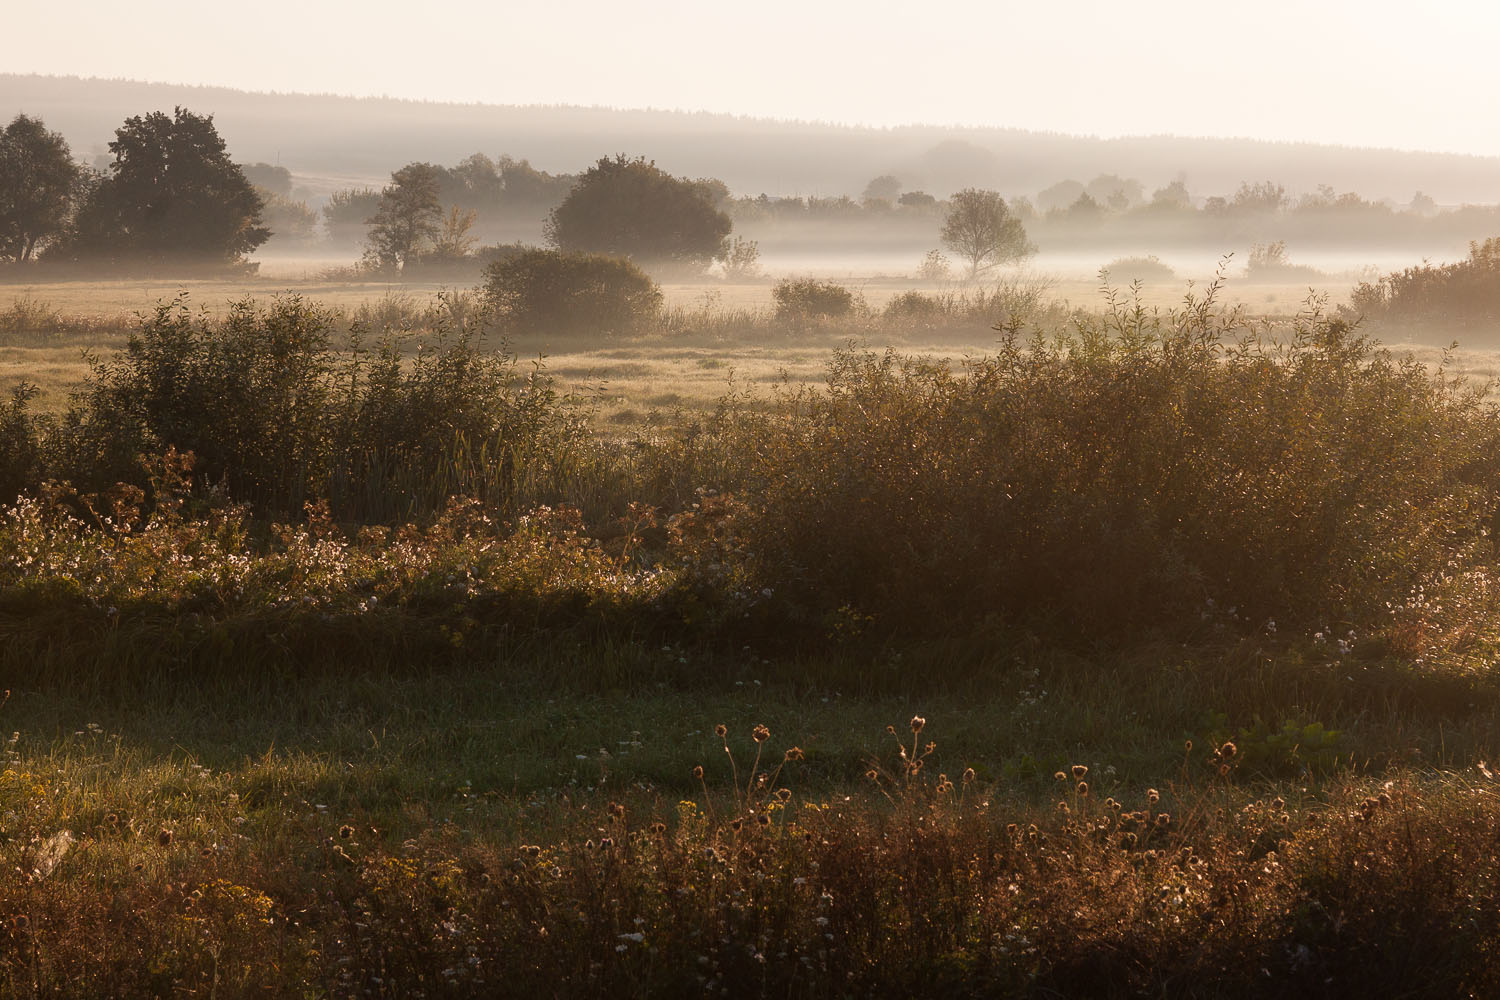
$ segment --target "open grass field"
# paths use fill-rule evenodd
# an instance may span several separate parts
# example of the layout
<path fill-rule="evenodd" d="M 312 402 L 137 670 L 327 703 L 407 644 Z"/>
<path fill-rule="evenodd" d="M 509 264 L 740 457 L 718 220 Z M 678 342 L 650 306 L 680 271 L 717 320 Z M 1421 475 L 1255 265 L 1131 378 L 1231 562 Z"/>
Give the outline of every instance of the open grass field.
<path fill-rule="evenodd" d="M 565 386 L 595 396 L 602 428 L 628 429 L 643 424 L 654 414 L 707 409 L 727 390 L 731 376 L 740 388 L 819 381 L 833 350 L 851 338 L 877 348 L 889 347 L 956 359 L 992 352 L 997 338 L 983 323 L 937 331 L 853 323 L 827 325 L 796 337 L 734 336 L 732 331 L 706 335 L 676 329 L 630 342 L 582 347 L 546 338 L 520 337 L 504 345 L 524 359 L 540 359 Z M 0 286 L 0 312 L 23 310 L 53 314 L 63 320 L 46 331 L 27 330 L 6 334 L 0 322 L 0 390 L 27 381 L 39 386 L 38 410 L 59 413 L 88 371 L 84 351 L 105 360 L 119 349 L 140 315 L 148 314 L 160 303 L 186 293 L 193 309 L 221 315 L 230 303 L 251 297 L 263 302 L 282 295 L 299 295 L 381 330 L 405 336 L 440 294 L 461 290 L 439 283 L 352 283 L 324 281 L 289 268 L 272 269 L 269 277 L 239 280 L 125 281 L 75 281 Z M 721 317 L 771 311 L 771 283 L 703 282 L 662 286 L 668 309 Z M 1230 281 L 1223 298 L 1254 316 L 1286 317 L 1303 307 L 1312 289 L 1298 285 L 1264 285 Z M 1027 274 L 1018 281 L 1041 292 L 1057 319 L 1075 308 L 1094 312 L 1104 305 L 1097 278 Z M 951 289 L 900 278 L 871 277 L 847 282 L 876 314 L 896 296 L 915 288 L 931 295 Z M 1500 370 L 1492 344 L 1462 344 L 1452 356 L 1453 369 L 1487 379 Z M 1404 331 L 1392 345 L 1434 365 L 1457 334 L 1438 329 L 1413 339 Z M 1140 291 L 1143 305 L 1164 310 L 1179 306 L 1186 284 L 1147 285 Z M 1318 287 L 1334 305 L 1348 292 L 1345 284 Z"/>
<path fill-rule="evenodd" d="M 599 346 L 521 339 L 508 346 L 586 400 L 588 452 L 539 417 L 538 448 L 573 449 L 512 473 L 527 489 L 409 518 L 231 504 L 159 461 L 140 494 L 50 495 L 20 504 L 0 525 L 0 660 L 10 691 L 0 703 L 0 996 L 872 996 L 1068 996 L 1489 995 L 1500 986 L 1500 861 L 1500 688 L 1493 673 L 1500 623 L 1489 552 L 1491 410 L 1311 323 L 1301 352 L 1232 359 L 1157 330 L 1136 347 L 1019 354 L 970 372 L 955 363 L 1000 349 L 986 323 L 906 329 L 878 312 L 908 286 L 870 281 L 858 319 L 774 332 L 768 286 L 672 285 L 664 330 Z M 38 382 L 37 413 L 58 414 L 88 372 L 81 350 L 109 358 L 133 328 L 122 316 L 186 289 L 195 307 L 288 290 L 419 341 L 433 288 L 266 282 L 38 285 L 16 290 L 11 311 L 58 318 L 0 340 L 0 384 Z M 1092 284 L 1056 282 L 1039 314 L 1048 324 L 1102 322 Z M 1246 310 L 1288 317 L 1302 294 L 1256 288 Z M 1500 354 L 1459 350 L 1449 370 L 1488 380 Z M 950 363 L 882 368 L 884 346 Z M 1413 342 L 1397 351 L 1432 366 L 1442 348 Z M 824 387 L 828 395 L 776 398 L 773 385 Z M 869 360 L 840 349 L 852 334 L 877 352 Z"/>

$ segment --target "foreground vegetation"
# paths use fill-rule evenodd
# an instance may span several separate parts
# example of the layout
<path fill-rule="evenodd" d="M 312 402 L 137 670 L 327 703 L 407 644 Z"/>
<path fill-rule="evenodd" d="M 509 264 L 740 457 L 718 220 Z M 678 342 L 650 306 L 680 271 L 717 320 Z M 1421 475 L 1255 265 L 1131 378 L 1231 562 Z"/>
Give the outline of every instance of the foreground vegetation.
<path fill-rule="evenodd" d="M 481 313 L 440 309 L 424 349 L 349 343 L 334 316 L 299 300 L 201 318 L 175 302 L 146 317 L 119 356 L 97 363 L 66 412 L 40 415 L 18 396 L 0 420 L 0 477 L 19 498 L 0 522 L 0 672 L 13 691 L 0 710 L 9 738 L 0 794 L 0 993 L 138 995 L 598 995 L 1077 995 L 1484 994 L 1494 989 L 1496 795 L 1488 765 L 1499 748 L 1493 532 L 1500 503 L 1496 412 L 1481 387 L 1388 353 L 1318 308 L 1269 328 L 1218 307 L 1211 293 L 1164 314 L 1117 296 L 1105 312 L 1038 333 L 1005 314 L 994 353 L 959 364 L 851 348 L 836 353 L 823 386 L 742 392 L 627 436 L 598 433 L 589 404 L 483 344 Z M 809 283 L 777 323 L 817 327 L 842 300 Z M 884 321 L 909 322 L 927 306 L 907 297 Z"/>

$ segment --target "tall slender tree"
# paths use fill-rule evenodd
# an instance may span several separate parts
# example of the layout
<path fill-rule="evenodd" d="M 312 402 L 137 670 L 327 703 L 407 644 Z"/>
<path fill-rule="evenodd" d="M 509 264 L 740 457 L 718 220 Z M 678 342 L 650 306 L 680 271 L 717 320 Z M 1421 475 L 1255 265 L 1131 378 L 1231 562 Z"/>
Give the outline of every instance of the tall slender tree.
<path fill-rule="evenodd" d="M 422 254 L 438 237 L 441 231 L 442 206 L 439 197 L 439 169 L 430 163 L 412 163 L 392 173 L 392 183 L 383 190 L 377 212 L 368 221 L 370 228 L 364 256 L 368 262 L 385 269 L 406 266 Z"/>

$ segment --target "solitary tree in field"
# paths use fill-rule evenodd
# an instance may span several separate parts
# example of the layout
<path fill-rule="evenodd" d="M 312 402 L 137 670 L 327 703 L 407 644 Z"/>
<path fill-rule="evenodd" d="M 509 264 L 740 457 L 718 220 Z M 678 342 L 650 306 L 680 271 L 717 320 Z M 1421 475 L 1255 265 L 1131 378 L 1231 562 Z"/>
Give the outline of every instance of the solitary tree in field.
<path fill-rule="evenodd" d="M 366 259 L 384 268 L 404 267 L 421 254 L 441 233 L 442 208 L 439 198 L 438 168 L 429 163 L 412 163 L 392 173 L 392 183 L 384 189 L 376 214 L 369 219 L 370 229 L 365 253 Z"/>
<path fill-rule="evenodd" d="M 548 240 L 560 250 L 612 253 L 643 261 L 673 261 L 699 267 L 724 254 L 724 242 L 733 225 L 727 215 L 713 206 L 708 183 L 673 177 L 642 158 L 631 160 L 622 155 L 600 160 L 582 176 L 567 197 L 552 213 L 545 229 Z"/>
<path fill-rule="evenodd" d="M 238 165 L 231 161 L 211 115 L 200 116 L 178 106 L 171 117 L 160 111 L 127 119 L 108 146 L 114 157 L 107 174 L 89 193 L 79 211 L 69 249 L 75 256 L 121 260 L 236 262 L 268 240 L 271 231 L 262 224 L 263 201 Z"/>
<path fill-rule="evenodd" d="M 38 247 L 61 233 L 66 222 L 81 171 L 72 158 L 66 141 L 59 133 L 47 131 L 41 120 L 21 114 L 0 133 L 0 260 L 29 261 Z"/>
<path fill-rule="evenodd" d="M 966 188 L 951 198 L 940 236 L 943 245 L 969 263 L 969 277 L 974 279 L 983 271 L 999 265 L 1024 259 L 1036 252 L 1036 247 L 1030 243 L 1020 221 L 1011 215 L 1003 198 L 998 192 Z"/>

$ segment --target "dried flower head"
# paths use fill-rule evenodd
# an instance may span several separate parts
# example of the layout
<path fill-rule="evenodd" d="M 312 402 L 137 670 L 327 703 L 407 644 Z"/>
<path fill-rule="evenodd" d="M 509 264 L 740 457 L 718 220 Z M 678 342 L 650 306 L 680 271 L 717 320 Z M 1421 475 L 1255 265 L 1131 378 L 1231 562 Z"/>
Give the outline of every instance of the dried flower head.
<path fill-rule="evenodd" d="M 1054 774 L 1055 780 L 1060 781 L 1064 781 L 1068 780 L 1068 776 L 1064 771 L 1059 771 Z"/>
<path fill-rule="evenodd" d="M 611 801 L 607 807 L 608 812 L 611 817 L 617 820 L 623 820 L 625 816 L 625 807 L 621 804 L 617 802 Z"/>
<path fill-rule="evenodd" d="M 1072 776 L 1075 781 L 1080 781 L 1088 774 L 1088 768 L 1086 765 L 1077 764 L 1072 766 L 1071 771 Z"/>
<path fill-rule="evenodd" d="M 1157 815 L 1154 822 L 1156 827 L 1161 828 L 1165 828 L 1170 824 L 1171 820 L 1170 814 L 1164 812 Z"/>
<path fill-rule="evenodd" d="M 911 720 L 910 724 L 911 730 L 914 734 L 919 734 L 925 726 L 926 718 L 919 716 L 914 716 Z"/>
<path fill-rule="evenodd" d="M 1160 794 L 1158 790 L 1154 788 L 1147 789 L 1147 800 L 1150 805 L 1156 805 L 1160 800 Z"/>
<path fill-rule="evenodd" d="M 1226 759 L 1233 758 L 1237 752 L 1237 746 L 1232 742 L 1225 742 L 1219 749 L 1220 755 Z"/>
<path fill-rule="evenodd" d="M 782 788 L 778 789 L 775 796 L 778 802 L 785 803 L 791 799 L 792 795 L 790 789 Z"/>
<path fill-rule="evenodd" d="M 700 764 L 693 769 L 693 777 L 697 780 L 702 780 L 704 776 L 704 769 Z"/>
<path fill-rule="evenodd" d="M 795 746 L 788 749 L 785 753 L 784 760 L 788 761 L 804 759 L 804 754 L 801 748 Z"/>
<path fill-rule="evenodd" d="M 1089 787 L 1087 782 L 1083 781 L 1078 781 L 1076 788 L 1077 794 L 1081 797 L 1087 797 L 1089 794 Z"/>
<path fill-rule="evenodd" d="M 727 737 L 727 728 L 724 724 L 720 724 L 715 727 L 715 735 L 721 738 Z"/>
<path fill-rule="evenodd" d="M 338 833 L 340 839 L 348 840 L 352 838 L 354 834 L 354 829 L 351 825 L 345 824 L 340 827 Z"/>
<path fill-rule="evenodd" d="M 754 740 L 757 744 L 765 742 L 770 737 L 770 731 L 764 724 L 758 724 L 753 730 L 752 735 Z"/>
<path fill-rule="evenodd" d="M 962 782 L 967 785 L 973 782 L 976 778 L 976 771 L 971 767 L 967 767 L 962 774 Z"/>
<path fill-rule="evenodd" d="M 878 770 L 872 768 L 866 771 L 865 776 L 870 781 L 875 782 L 879 780 L 880 776 Z"/>

